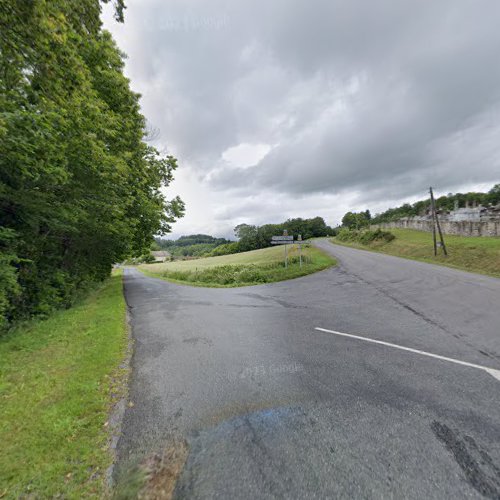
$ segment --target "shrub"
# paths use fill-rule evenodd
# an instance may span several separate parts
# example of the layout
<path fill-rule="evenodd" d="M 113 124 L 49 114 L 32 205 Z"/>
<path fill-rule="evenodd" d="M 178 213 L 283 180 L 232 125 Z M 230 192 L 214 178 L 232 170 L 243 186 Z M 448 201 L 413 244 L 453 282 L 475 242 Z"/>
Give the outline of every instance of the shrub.
<path fill-rule="evenodd" d="M 154 257 L 151 253 L 147 253 L 138 257 L 130 258 L 125 261 L 126 266 L 127 265 L 149 264 L 156 262 Z"/>
<path fill-rule="evenodd" d="M 276 281 L 278 276 L 282 275 L 287 273 L 284 262 L 272 262 L 272 263 L 260 265 L 251 264 L 239 265 L 223 265 L 200 270 L 178 271 L 166 271 L 162 274 L 165 278 L 188 282 L 206 283 L 222 285 L 266 283 Z M 299 256 L 294 256 L 288 259 L 289 269 L 299 267 Z M 303 264 L 310 264 L 313 260 L 308 256 L 303 256 L 302 260 Z"/>
<path fill-rule="evenodd" d="M 218 246 L 206 255 L 211 257 L 215 256 L 219 256 L 237 253 L 239 253 L 241 250 L 238 242 L 230 242 L 232 243 L 223 244 Z"/>
<path fill-rule="evenodd" d="M 374 240 L 383 240 L 387 242 L 393 241 L 396 237 L 394 234 L 389 231 L 384 231 L 379 228 L 374 233 Z"/>
<path fill-rule="evenodd" d="M 355 230 L 351 230 L 347 228 L 341 228 L 337 233 L 336 238 L 341 241 L 356 241 L 359 233 L 359 231 Z"/>
<path fill-rule="evenodd" d="M 21 290 L 17 281 L 17 269 L 15 265 L 18 261 L 17 257 L 14 253 L 11 248 L 15 235 L 13 231 L 4 228 L 0 228 L 0 329 L 6 324 L 10 316 L 14 301 L 19 295 Z"/>
<path fill-rule="evenodd" d="M 388 231 L 384 231 L 379 228 L 374 231 L 372 230 L 350 230 L 346 228 L 341 228 L 336 237 L 339 241 L 348 241 L 360 243 L 364 245 L 368 245 L 371 243 L 376 241 L 389 242 L 395 239 L 395 235 Z"/>
<path fill-rule="evenodd" d="M 142 263 L 146 263 L 146 264 L 155 262 L 155 257 L 150 253 L 149 253 L 142 255 L 140 258 L 140 262 Z"/>

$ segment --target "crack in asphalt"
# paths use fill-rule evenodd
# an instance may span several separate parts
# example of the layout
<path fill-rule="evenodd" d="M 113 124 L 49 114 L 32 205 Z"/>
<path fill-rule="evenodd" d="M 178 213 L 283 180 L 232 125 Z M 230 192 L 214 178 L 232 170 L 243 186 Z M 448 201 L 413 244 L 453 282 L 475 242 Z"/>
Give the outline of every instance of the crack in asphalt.
<path fill-rule="evenodd" d="M 495 353 L 487 352 L 478 348 L 472 343 L 466 340 L 464 334 L 460 333 L 455 333 L 450 330 L 436 321 L 430 318 L 422 312 L 414 308 L 402 300 L 396 297 L 383 287 L 378 285 L 373 282 L 363 278 L 355 273 L 344 268 L 339 268 L 339 273 L 354 277 L 360 282 L 372 287 L 382 294 L 396 303 L 400 306 L 409 311 L 430 325 L 435 327 L 445 333 L 454 337 L 459 340 L 465 345 L 475 350 L 484 356 L 491 359 L 500 360 L 500 355 Z M 390 283 L 394 283 L 391 280 Z"/>
<path fill-rule="evenodd" d="M 469 289 L 464 279 L 452 287 L 453 273 L 449 271 L 433 281 L 447 287 L 448 299 L 442 306 L 434 299 L 440 291 L 428 290 L 425 273 L 416 279 L 411 261 L 377 264 L 364 256 L 345 254 L 350 265 L 317 273 L 289 284 L 258 285 L 251 290 L 190 288 L 148 278 L 129 270 L 125 276 L 125 293 L 137 347 L 134 353 L 131 392 L 132 408 L 127 408 L 119 448 L 124 459 L 144 456 L 169 444 L 173 436 L 189 439 L 190 453 L 175 493 L 176 498 L 210 499 L 223 498 L 362 498 L 370 496 L 412 498 L 467 498 L 479 494 L 499 499 L 500 483 L 498 385 L 476 371 L 452 369 L 442 363 L 425 363 L 362 345 L 333 342 L 326 336 L 311 336 L 311 330 L 318 322 L 339 331 L 365 331 L 380 339 L 405 344 L 410 338 L 429 350 L 475 362 L 496 348 L 494 323 L 499 313 L 484 306 L 494 301 L 495 282 L 482 293 L 476 286 L 469 308 L 459 309 L 460 301 Z M 452 336 L 455 328 L 460 332 L 469 310 L 477 311 L 475 336 L 468 341 Z M 286 414 L 279 409 L 299 406 L 302 412 Z M 388 273 L 392 282 L 384 285 Z M 432 318 L 441 311 L 438 322 Z M 373 282 L 380 275 L 381 283 Z"/>

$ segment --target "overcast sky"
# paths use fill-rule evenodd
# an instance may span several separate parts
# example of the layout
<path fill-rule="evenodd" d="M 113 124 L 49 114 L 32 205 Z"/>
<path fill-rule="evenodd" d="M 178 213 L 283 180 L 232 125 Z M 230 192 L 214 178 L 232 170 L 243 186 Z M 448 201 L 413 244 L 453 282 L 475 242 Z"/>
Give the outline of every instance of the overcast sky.
<path fill-rule="evenodd" d="M 180 195 L 188 205 L 186 217 L 175 224 L 173 236 L 200 232 L 229 237 L 235 224 L 280 222 L 290 217 L 323 216 L 328 223 L 335 226 L 346 211 L 370 209 L 373 213 L 404 202 L 424 198 L 430 184 L 440 193 L 489 188 L 500 179 L 500 2 L 496 0 L 225 0 L 128 0 L 124 26 L 113 22 L 108 7 L 104 13 L 105 24 L 128 57 L 125 68 L 135 90 L 142 94 L 141 107 L 150 124 L 160 131 L 155 144 L 161 151 L 177 156 L 180 166 L 174 183 L 167 190 L 168 196 Z"/>

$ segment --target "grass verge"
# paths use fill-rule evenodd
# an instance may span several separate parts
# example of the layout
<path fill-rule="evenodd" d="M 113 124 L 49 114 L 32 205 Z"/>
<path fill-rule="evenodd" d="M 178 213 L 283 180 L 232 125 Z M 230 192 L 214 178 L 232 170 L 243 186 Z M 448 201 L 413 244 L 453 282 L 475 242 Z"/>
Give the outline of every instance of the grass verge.
<path fill-rule="evenodd" d="M 298 249 L 295 245 L 289 249 L 289 265 L 285 269 L 284 262 L 284 248 L 280 246 L 236 254 L 177 262 L 171 262 L 159 264 L 142 265 L 138 268 L 147 275 L 182 284 L 210 287 L 231 287 L 246 286 L 280 281 L 299 277 L 328 268 L 337 262 L 325 252 L 313 247 L 305 246 L 302 251 L 303 264 L 300 268 L 299 253 Z"/>
<path fill-rule="evenodd" d="M 120 366 L 125 357 L 128 343 L 125 302 L 123 297 L 121 274 L 115 274 L 109 280 L 80 303 L 67 310 L 57 312 L 45 321 L 34 322 L 20 327 L 0 337 L 0 498 L 102 498 L 108 495 L 106 472 L 112 461 L 109 445 L 110 434 L 106 424 L 113 403 L 124 395 L 127 369 Z"/>
<path fill-rule="evenodd" d="M 389 230 L 397 237 L 391 242 L 377 241 L 364 245 L 360 243 L 338 241 L 337 238 L 330 240 L 334 243 L 346 246 L 379 252 L 401 257 L 442 265 L 467 271 L 493 276 L 500 277 L 500 238 L 478 237 L 467 237 L 451 235 L 444 235 L 449 256 L 445 257 L 439 249 L 439 256 L 433 256 L 433 246 L 432 233 L 406 229 L 393 229 Z"/>

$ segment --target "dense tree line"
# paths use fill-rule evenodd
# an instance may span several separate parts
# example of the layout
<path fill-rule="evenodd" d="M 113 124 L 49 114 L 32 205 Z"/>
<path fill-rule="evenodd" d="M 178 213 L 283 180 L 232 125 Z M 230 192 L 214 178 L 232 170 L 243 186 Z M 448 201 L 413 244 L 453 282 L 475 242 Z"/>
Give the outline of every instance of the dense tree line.
<path fill-rule="evenodd" d="M 224 244 L 230 243 L 230 241 L 224 238 L 217 238 L 209 235 L 201 234 L 196 234 L 194 235 L 182 236 L 176 240 L 172 240 L 161 238 L 155 238 L 154 248 L 160 250 L 167 250 L 173 257 L 186 257 L 190 256 L 195 257 L 203 256 L 208 254 L 217 247 Z"/>
<path fill-rule="evenodd" d="M 467 205 L 476 204 L 486 206 L 500 204 L 500 184 L 496 184 L 487 193 L 475 192 L 450 194 L 442 196 L 436 199 L 436 206 L 438 210 L 449 211 L 453 210 L 456 203 L 460 209 Z M 407 203 L 395 208 L 391 208 L 373 217 L 371 223 L 375 224 L 394 221 L 406 217 L 424 215 L 430 206 L 430 198 L 411 204 Z"/>
<path fill-rule="evenodd" d="M 177 239 L 173 240 L 162 238 L 156 237 L 155 241 L 159 249 L 169 249 L 173 247 L 185 247 L 194 245 L 199 244 L 212 244 L 216 246 L 222 244 L 227 243 L 230 241 L 224 238 L 219 238 L 208 235 L 202 234 L 196 234 L 192 235 L 182 236 Z"/>
<path fill-rule="evenodd" d="M 100 0 L 0 0 L 0 324 L 35 314 L 46 314 L 56 307 L 69 305 L 78 290 L 109 275 L 112 264 L 130 255 L 139 255 L 150 247 L 154 234 L 168 232 L 172 222 L 183 213 L 183 202 L 177 198 L 167 202 L 160 189 L 171 182 L 177 164 L 174 157 L 163 157 L 144 141 L 145 121 L 139 109 L 139 95 L 131 91 L 128 80 L 123 75 L 123 57 L 109 33 L 102 29 Z M 123 0 L 115 1 L 117 21 L 123 21 Z"/>
<path fill-rule="evenodd" d="M 281 235 L 285 230 L 296 238 L 301 235 L 302 239 L 307 239 L 315 237 L 327 236 L 333 234 L 333 229 L 327 226 L 322 216 L 309 219 L 295 218 L 279 224 L 268 224 L 260 226 L 244 224 L 237 225 L 234 230 L 235 234 L 238 239 L 237 246 L 232 246 L 239 251 L 247 251 L 267 247 L 271 245 L 271 238 L 275 235 Z"/>
<path fill-rule="evenodd" d="M 391 208 L 373 217 L 368 210 L 361 212 L 347 212 L 342 219 L 342 227 L 352 229 L 359 229 L 367 226 L 371 224 L 375 224 L 394 221 L 402 218 L 415 216 L 424 215 L 430 206 L 430 198 L 418 201 L 412 204 L 407 203 L 395 208 Z M 436 207 L 438 211 L 451 211 L 457 206 L 461 208 L 475 204 L 485 206 L 494 206 L 500 203 L 500 184 L 496 184 L 486 193 L 474 192 L 450 194 L 436 198 Z"/>
<path fill-rule="evenodd" d="M 171 240 L 156 238 L 155 248 L 169 251 L 175 257 L 198 256 L 217 256 L 242 252 L 263 248 L 271 246 L 271 237 L 277 235 L 282 235 L 285 230 L 296 238 L 301 235 L 302 239 L 333 235 L 335 231 L 327 225 L 322 217 L 317 217 L 309 219 L 295 218 L 278 224 L 266 224 L 261 226 L 245 224 L 241 224 L 235 227 L 234 232 L 238 242 L 202 234 L 183 236 L 176 240 Z"/>

